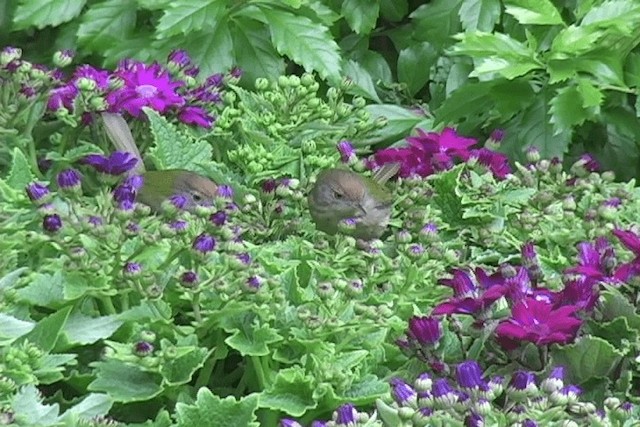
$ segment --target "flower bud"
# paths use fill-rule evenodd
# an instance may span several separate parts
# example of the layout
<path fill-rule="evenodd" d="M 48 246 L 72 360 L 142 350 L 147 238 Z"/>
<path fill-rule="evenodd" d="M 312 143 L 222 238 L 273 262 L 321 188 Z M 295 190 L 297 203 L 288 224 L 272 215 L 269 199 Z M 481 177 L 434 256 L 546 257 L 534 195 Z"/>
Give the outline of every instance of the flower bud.
<path fill-rule="evenodd" d="M 63 68 L 71 64 L 74 58 L 75 54 L 74 52 L 68 49 L 64 49 L 54 53 L 53 62 L 56 67 Z"/>
<path fill-rule="evenodd" d="M 532 163 L 536 163 L 539 162 L 541 158 L 539 150 L 536 146 L 529 146 L 526 150 L 526 157 L 528 161 Z"/>

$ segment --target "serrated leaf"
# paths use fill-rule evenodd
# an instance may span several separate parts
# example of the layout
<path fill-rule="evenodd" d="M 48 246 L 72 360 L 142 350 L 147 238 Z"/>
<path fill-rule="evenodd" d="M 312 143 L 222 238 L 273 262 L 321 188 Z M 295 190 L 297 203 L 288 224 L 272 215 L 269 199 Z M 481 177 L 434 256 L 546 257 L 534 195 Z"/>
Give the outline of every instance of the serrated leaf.
<path fill-rule="evenodd" d="M 151 131 L 154 137 L 154 146 L 149 150 L 149 154 L 155 165 L 158 170 L 167 169 L 185 169 L 199 172 L 198 164 L 210 162 L 212 154 L 212 147 L 205 141 L 201 140 L 195 141 L 178 131 L 174 125 L 170 123 L 162 116 L 154 110 L 147 108 L 143 109 L 149 119 Z"/>
<path fill-rule="evenodd" d="M 304 67 L 306 71 L 317 71 L 321 77 L 339 79 L 341 70 L 339 47 L 324 25 L 314 22 L 303 16 L 297 16 L 286 11 L 264 8 L 262 11 L 270 27 L 271 36 L 273 43 L 280 54 L 286 55 L 296 62 Z"/>
<path fill-rule="evenodd" d="M 158 55 L 156 47 L 153 44 L 154 40 L 152 32 L 141 27 L 128 37 L 125 42 L 118 41 L 113 43 L 104 49 L 103 57 L 105 57 L 104 62 L 105 66 L 110 67 L 116 67 L 119 60 L 123 58 L 130 58 L 149 63 Z"/>
<path fill-rule="evenodd" d="M 494 57 L 501 58 L 512 58 L 510 59 L 520 58 L 524 61 L 532 61 L 535 53 L 530 47 L 506 34 L 498 33 L 491 33 L 476 31 L 478 32 L 464 34 L 459 36 L 460 42 L 453 47 L 453 52 L 457 54 L 464 54 L 476 58 Z"/>
<path fill-rule="evenodd" d="M 79 313 L 75 313 L 68 318 L 64 331 L 70 343 L 83 345 L 95 343 L 99 340 L 109 337 L 124 323 L 115 316 L 90 317 Z"/>
<path fill-rule="evenodd" d="M 236 58 L 236 62 L 244 71 L 244 75 L 248 82 L 254 82 L 258 77 L 270 78 L 274 78 L 284 72 L 285 64 L 283 60 L 270 42 L 268 29 L 261 23 L 247 19 L 241 20 L 239 19 L 232 22 L 231 33 L 233 41 L 233 52 Z"/>
<path fill-rule="evenodd" d="M 10 288 L 14 286 L 24 272 L 29 269 L 25 267 L 21 267 L 17 269 L 4 275 L 0 280 L 0 291 L 2 291 L 6 288 Z"/>
<path fill-rule="evenodd" d="M 178 427 L 189 427 L 210 425 L 211 426 L 257 427 L 259 427 L 259 423 L 256 422 L 256 417 L 255 412 L 258 407 L 258 395 L 254 394 L 249 395 L 242 398 L 238 401 L 233 396 L 229 396 L 223 399 L 215 395 L 208 389 L 204 388 L 199 388 L 195 404 L 189 405 L 181 402 L 176 404 L 176 418 Z"/>
<path fill-rule="evenodd" d="M 55 346 L 71 311 L 72 307 L 66 307 L 55 312 L 40 320 L 30 332 L 20 337 L 17 342 L 19 343 L 27 341 L 38 346 L 43 352 L 50 352 Z"/>
<path fill-rule="evenodd" d="M 568 369 L 571 380 L 580 383 L 595 377 L 606 377 L 614 370 L 623 355 L 604 339 L 592 336 L 583 336 L 576 343 L 559 347 L 552 348 L 552 356 L 555 363 L 564 366 Z"/>
<path fill-rule="evenodd" d="M 108 394 L 89 393 L 84 399 L 67 410 L 61 418 L 67 420 L 71 420 L 81 418 L 88 419 L 107 415 L 113 404 L 113 401 Z"/>
<path fill-rule="evenodd" d="M 96 379 L 89 384 L 87 388 L 89 390 L 107 393 L 115 402 L 122 402 L 126 403 L 149 400 L 161 393 L 163 389 L 160 385 L 162 378 L 159 374 L 142 371 L 138 366 L 130 365 L 118 360 L 109 360 L 106 362 L 98 362 L 91 365 L 95 368 L 96 375 Z"/>
<path fill-rule="evenodd" d="M 204 75 L 210 75 L 219 72 L 227 72 L 234 65 L 234 49 L 233 42 L 228 24 L 225 22 L 220 22 L 213 31 L 204 31 L 197 33 L 190 34 L 188 48 L 193 60 L 200 68 L 200 72 Z"/>
<path fill-rule="evenodd" d="M 209 351 L 204 348 L 198 348 L 194 347 L 189 349 L 185 353 L 171 359 L 164 361 L 159 372 L 163 375 L 167 385 L 174 386 L 184 384 L 190 382 L 195 372 L 202 367 L 204 363 L 215 349 Z"/>
<path fill-rule="evenodd" d="M 234 330 L 231 336 L 225 339 L 225 343 L 237 350 L 244 356 L 267 356 L 270 352 L 269 344 L 281 341 L 284 338 L 268 325 L 259 326 L 248 326 Z"/>
<path fill-rule="evenodd" d="M 86 0 L 40 0 L 38 1 L 22 0 L 15 11 L 14 19 L 14 29 L 24 29 L 33 26 L 39 29 L 49 26 L 55 27 L 65 22 L 67 22 L 78 16 L 84 7 Z"/>
<path fill-rule="evenodd" d="M 464 223 L 462 215 L 463 210 L 461 198 L 458 189 L 459 177 L 463 170 L 461 165 L 449 170 L 435 175 L 432 182 L 433 187 L 437 193 L 432 198 L 432 203 L 443 213 L 442 217 L 448 224 L 457 225 Z"/>
<path fill-rule="evenodd" d="M 176 0 L 171 2 L 160 19 L 156 28 L 158 38 L 166 38 L 173 35 L 186 34 L 196 31 L 201 31 L 208 32 L 214 30 L 222 21 L 222 17 L 225 12 L 227 2 L 223 0 Z"/>
<path fill-rule="evenodd" d="M 550 58 L 566 59 L 567 54 L 573 57 L 584 53 L 597 47 L 597 42 L 604 35 L 604 31 L 597 29 L 573 25 L 571 25 L 561 30 L 555 37 L 551 45 Z"/>
<path fill-rule="evenodd" d="M 377 102 L 381 102 L 376 90 L 372 77 L 358 62 L 351 60 L 347 60 L 343 69 L 343 74 L 352 80 L 353 84 L 349 89 L 349 93 L 359 95 Z"/>
<path fill-rule="evenodd" d="M 636 2 L 632 0 L 620 0 L 618 1 L 607 1 L 590 9 L 582 20 L 581 25 L 604 25 L 612 26 L 615 24 L 622 26 L 632 24 L 634 19 L 640 14 L 640 5 Z"/>
<path fill-rule="evenodd" d="M 341 12 L 349 25 L 357 34 L 368 34 L 375 28 L 379 13 L 380 5 L 380 0 L 342 0 Z"/>
<path fill-rule="evenodd" d="M 33 278 L 29 284 L 17 290 L 17 297 L 21 300 L 35 306 L 49 307 L 58 305 L 64 303 L 63 284 L 63 277 L 62 272 L 58 271 L 52 275 L 37 273 Z"/>
<path fill-rule="evenodd" d="M 408 0 L 381 0 L 380 7 L 380 12 L 385 19 L 394 22 L 400 21 L 405 18 L 408 12 Z"/>
<path fill-rule="evenodd" d="M 13 397 L 11 404 L 11 408 L 16 418 L 20 420 L 21 425 L 45 427 L 57 424 L 59 413 L 59 406 L 57 403 L 50 405 L 46 405 L 42 404 L 42 398 L 40 393 L 36 387 L 30 384 L 20 389 Z"/>
<path fill-rule="evenodd" d="M 594 84 L 590 80 L 583 78 L 579 78 L 577 81 L 577 89 L 582 99 L 582 106 L 585 108 L 597 107 L 596 113 L 599 113 L 599 109 L 604 99 L 604 95 L 600 89 L 596 88 Z"/>
<path fill-rule="evenodd" d="M 563 22 L 561 15 L 551 1 L 547 0 L 505 0 L 505 12 L 513 16 L 520 24 L 527 25 L 561 25 Z"/>
<path fill-rule="evenodd" d="M 31 165 L 23 152 L 17 147 L 15 147 L 12 152 L 12 163 L 10 171 L 6 181 L 10 187 L 16 190 L 23 191 L 28 184 L 34 181 L 35 177 L 31 170 Z"/>
<path fill-rule="evenodd" d="M 557 133 L 570 130 L 573 126 L 581 124 L 586 120 L 594 116 L 596 112 L 591 109 L 584 108 L 581 101 L 581 95 L 576 86 L 568 86 L 558 90 L 556 96 L 550 102 L 550 111 L 551 115 L 550 122 L 553 123 Z"/>
<path fill-rule="evenodd" d="M 8 345 L 20 337 L 27 334 L 35 327 L 36 323 L 28 321 L 21 320 L 7 314 L 0 313 L 0 345 Z"/>
<path fill-rule="evenodd" d="M 292 416 L 301 416 L 308 410 L 316 407 L 317 403 L 314 397 L 314 392 L 316 388 L 314 381 L 310 377 L 306 376 L 300 368 L 287 368 L 279 371 L 272 385 L 261 394 L 259 402 L 260 407 L 282 411 Z"/>
<path fill-rule="evenodd" d="M 391 104 L 381 104 L 377 105 L 367 105 L 365 108 L 370 114 L 373 119 L 381 117 L 387 119 L 387 124 L 376 136 L 366 140 L 364 144 L 369 145 L 384 141 L 395 141 L 403 138 L 413 130 L 415 126 L 424 120 L 424 117 L 407 108 Z"/>
<path fill-rule="evenodd" d="M 470 75 L 470 77 L 477 77 L 489 74 L 497 73 L 510 80 L 511 80 L 524 75 L 535 69 L 541 68 L 540 64 L 534 61 L 524 62 L 516 60 L 509 60 L 502 58 L 488 58 L 478 60 L 474 70 Z"/>
<path fill-rule="evenodd" d="M 488 32 L 492 31 L 495 25 L 498 21 L 500 17 L 501 7 L 500 0 L 464 0 L 458 13 L 463 27 L 466 31 L 474 31 L 478 30 Z"/>
<path fill-rule="evenodd" d="M 408 91 L 411 95 L 415 95 L 420 89 L 422 89 L 430 77 L 430 70 L 435 64 L 439 57 L 439 53 L 434 46 L 427 42 L 420 42 L 412 45 L 400 51 L 398 58 L 397 67 L 398 81 L 407 84 Z"/>
<path fill-rule="evenodd" d="M 423 4 L 409 15 L 412 21 L 413 35 L 417 40 L 430 42 L 439 48 L 450 46 L 453 42 L 452 36 L 460 31 L 461 27 L 458 15 L 459 8 L 460 8 L 463 0 L 433 0 L 427 4 Z"/>
<path fill-rule="evenodd" d="M 135 2 L 127 0 L 108 0 L 92 5 L 82 17 L 80 26 L 77 34 L 78 40 L 84 48 L 94 52 L 98 52 L 112 46 L 113 44 L 122 39 L 134 29 L 136 21 L 136 6 Z"/>

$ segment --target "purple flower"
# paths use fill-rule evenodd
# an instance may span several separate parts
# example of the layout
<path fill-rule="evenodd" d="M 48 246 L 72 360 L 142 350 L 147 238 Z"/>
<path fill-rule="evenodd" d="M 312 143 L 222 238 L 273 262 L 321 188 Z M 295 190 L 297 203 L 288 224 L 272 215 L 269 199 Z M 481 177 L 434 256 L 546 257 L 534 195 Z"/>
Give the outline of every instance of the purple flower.
<path fill-rule="evenodd" d="M 402 406 L 407 405 L 414 405 L 417 401 L 417 394 L 415 390 L 405 382 L 398 378 L 394 378 L 391 382 L 392 390 L 392 394 L 397 403 Z"/>
<path fill-rule="evenodd" d="M 455 296 L 447 301 L 436 306 L 431 314 L 436 315 L 459 313 L 460 314 L 471 314 L 483 312 L 489 308 L 495 301 L 499 299 L 507 293 L 509 289 L 505 282 L 505 280 L 499 272 L 490 276 L 480 268 L 476 268 L 475 273 L 475 281 L 471 276 L 471 274 L 463 270 L 457 269 L 453 270 L 453 279 L 441 279 L 438 283 L 452 287 Z M 476 280 L 479 286 L 476 285 Z"/>
<path fill-rule="evenodd" d="M 486 148 L 479 148 L 471 151 L 470 157 L 477 158 L 479 164 L 491 171 L 494 176 L 499 179 L 503 179 L 512 172 L 509 163 L 508 158 L 505 154 L 490 150 Z"/>
<path fill-rule="evenodd" d="M 468 415 L 465 418 L 464 423 L 465 427 L 483 427 L 484 425 L 484 418 L 480 415 L 474 412 L 470 412 L 472 413 Z"/>
<path fill-rule="evenodd" d="M 189 200 L 187 196 L 183 194 L 175 194 L 169 197 L 169 202 L 176 208 L 180 210 L 182 210 L 186 209 L 189 204 Z"/>
<path fill-rule="evenodd" d="M 457 365 L 456 370 L 456 378 L 459 385 L 464 388 L 471 389 L 488 390 L 488 383 L 483 379 L 483 371 L 477 361 L 473 360 L 468 360 Z"/>
<path fill-rule="evenodd" d="M 246 282 L 247 286 L 251 289 L 256 290 L 260 289 L 264 281 L 264 279 L 259 276 L 255 275 L 253 275 L 248 278 Z"/>
<path fill-rule="evenodd" d="M 217 226 L 221 226 L 224 225 L 227 219 L 227 214 L 223 211 L 217 211 L 211 215 L 209 219 L 213 224 Z"/>
<path fill-rule="evenodd" d="M 341 156 L 342 163 L 349 163 L 356 160 L 356 156 L 355 151 L 352 144 L 348 141 L 342 141 L 337 144 L 337 148 Z"/>
<path fill-rule="evenodd" d="M 185 102 L 184 98 L 176 93 L 177 89 L 185 83 L 172 81 L 169 73 L 156 63 L 149 65 L 139 62 L 132 62 L 124 64 L 114 73 L 124 81 L 124 86 L 107 95 L 107 101 L 114 110 L 125 110 L 135 117 L 139 117 L 143 107 L 147 106 L 161 113 L 172 107 L 181 107 Z"/>
<path fill-rule="evenodd" d="M 202 233 L 196 237 L 192 245 L 193 249 L 203 254 L 206 254 L 213 251 L 216 246 L 216 242 L 214 238 L 210 235 L 205 233 Z"/>
<path fill-rule="evenodd" d="M 135 344 L 134 349 L 135 353 L 139 356 L 144 357 L 149 355 L 154 351 L 154 347 L 151 343 L 144 341 L 140 341 Z"/>
<path fill-rule="evenodd" d="M 48 215 L 45 215 L 43 219 L 42 225 L 44 230 L 48 232 L 53 233 L 57 232 L 62 226 L 62 222 L 60 216 L 57 214 L 52 214 Z"/>
<path fill-rule="evenodd" d="M 192 271 L 186 271 L 181 274 L 180 280 L 183 285 L 187 287 L 192 287 L 198 282 L 199 278 L 196 272 Z"/>
<path fill-rule="evenodd" d="M 61 171 L 57 176 L 57 181 L 58 185 L 61 189 L 68 190 L 72 190 L 79 189 L 81 184 L 81 176 L 77 170 L 71 168 Z"/>
<path fill-rule="evenodd" d="M 22 52 L 21 48 L 10 47 L 12 46 L 5 46 L 0 53 L 0 65 L 6 65 L 13 61 L 17 60 L 17 59 L 21 58 Z"/>
<path fill-rule="evenodd" d="M 565 369 L 563 366 L 555 366 L 549 375 L 546 379 L 541 382 L 541 387 L 545 392 L 550 393 L 559 390 L 564 387 Z"/>
<path fill-rule="evenodd" d="M 169 224 L 170 228 L 177 232 L 183 232 L 187 230 L 188 224 L 186 221 L 182 220 L 177 220 Z"/>
<path fill-rule="evenodd" d="M 556 308 L 550 302 L 542 301 L 529 297 L 518 302 L 513 306 L 511 318 L 500 322 L 495 331 L 499 343 L 506 349 L 511 350 L 516 348 L 524 341 L 528 341 L 540 346 L 556 343 L 565 344 L 572 341 L 575 337 L 583 321 L 573 316 L 579 307 L 569 305 Z"/>
<path fill-rule="evenodd" d="M 640 235 L 639 235 L 631 230 L 624 230 L 617 228 L 613 230 L 613 233 L 620 241 L 626 248 L 633 252 L 636 257 L 640 257 Z"/>
<path fill-rule="evenodd" d="M 44 200 L 50 193 L 48 187 L 41 183 L 35 182 L 26 186 L 25 190 L 27 194 L 31 201 L 36 202 L 44 201 Z"/>
<path fill-rule="evenodd" d="M 92 166 L 99 172 L 110 175 L 120 175 L 133 169 L 138 164 L 138 159 L 130 153 L 126 152 L 117 151 L 112 153 L 108 157 L 98 154 L 93 154 L 86 156 L 83 160 L 84 163 Z"/>
<path fill-rule="evenodd" d="M 54 53 L 54 64 L 58 67 L 65 67 L 69 65 L 73 60 L 75 56 L 75 52 L 69 49 L 64 49 L 58 51 Z"/>
<path fill-rule="evenodd" d="M 118 203 L 118 207 L 122 210 L 131 210 L 134 204 L 137 192 L 131 184 L 123 183 L 115 188 L 112 193 L 112 196 L 115 202 Z"/>
<path fill-rule="evenodd" d="M 281 419 L 280 422 L 280 427 L 302 427 L 302 425 L 296 421 L 295 420 L 286 418 L 287 419 Z"/>
<path fill-rule="evenodd" d="M 97 69 L 89 65 L 82 65 L 77 68 L 74 73 L 72 77 L 72 81 L 74 85 L 80 89 L 79 84 L 81 79 L 90 80 L 95 82 L 97 88 L 101 90 L 106 90 L 109 86 L 109 78 L 110 76 L 108 71 Z"/>
<path fill-rule="evenodd" d="M 103 221 L 104 222 L 102 218 L 98 216 L 89 216 L 87 220 L 87 222 L 93 226 L 94 227 L 99 227 L 103 225 Z"/>
<path fill-rule="evenodd" d="M 537 389 L 536 383 L 536 379 L 535 375 L 531 372 L 525 371 L 517 371 L 513 374 L 509 383 L 508 388 L 513 390 L 520 391 L 525 391 Z"/>
<path fill-rule="evenodd" d="M 181 69 L 186 67 L 191 64 L 191 58 L 185 50 L 177 49 L 170 52 L 168 56 L 168 62 L 175 64 L 177 68 Z"/>
<path fill-rule="evenodd" d="M 205 128 L 211 128 L 215 120 L 212 116 L 207 113 L 203 108 L 196 106 L 184 106 L 179 110 L 178 115 L 178 119 L 182 122 L 186 124 L 194 125 L 199 126 Z"/>
<path fill-rule="evenodd" d="M 595 243 L 586 242 L 582 242 L 578 244 L 579 265 L 566 270 L 567 273 L 573 273 L 583 275 L 589 284 L 607 283 L 617 285 L 623 284 L 633 275 L 638 273 L 633 263 L 626 264 L 622 264 L 616 268 L 616 263 L 615 254 L 613 248 L 607 240 L 601 237 L 597 239 Z"/>
<path fill-rule="evenodd" d="M 266 193 L 273 193 L 279 184 L 275 179 L 266 179 L 262 184 L 262 191 Z"/>
<path fill-rule="evenodd" d="M 434 345 L 439 341 L 442 335 L 442 328 L 439 319 L 430 316 L 422 317 L 413 316 L 413 317 L 409 319 L 409 328 L 408 335 L 415 339 L 420 345 Z"/>
<path fill-rule="evenodd" d="M 231 199 L 233 196 L 233 189 L 231 186 L 227 185 L 222 185 L 218 186 L 217 192 L 220 197 L 227 198 Z"/>
<path fill-rule="evenodd" d="M 126 275 L 130 276 L 134 276 L 138 275 L 142 272 L 142 268 L 140 264 L 135 262 L 127 262 L 123 268 L 123 273 Z"/>
<path fill-rule="evenodd" d="M 19 92 L 25 99 L 30 99 L 34 98 L 37 94 L 37 92 L 35 88 L 34 87 L 27 84 L 22 83 Z"/>
<path fill-rule="evenodd" d="M 504 139 L 505 135 L 505 131 L 502 129 L 496 129 L 491 133 L 490 137 L 492 140 L 498 143 L 502 141 Z"/>
<path fill-rule="evenodd" d="M 236 257 L 242 264 L 247 265 L 251 264 L 252 260 L 251 256 L 248 253 L 244 252 L 246 253 L 241 253 L 236 255 Z"/>
<path fill-rule="evenodd" d="M 597 160 L 591 155 L 587 153 L 582 155 L 577 162 L 573 165 L 572 169 L 575 167 L 583 169 L 589 172 L 595 172 L 599 170 L 600 166 Z"/>
<path fill-rule="evenodd" d="M 243 71 L 240 67 L 234 66 L 229 73 L 231 77 L 238 79 L 242 76 L 244 72 Z"/>
<path fill-rule="evenodd" d="M 336 413 L 336 423 L 339 425 L 349 426 L 354 425 L 357 421 L 358 415 L 357 411 L 353 405 L 349 403 L 346 403 L 337 408 Z"/>

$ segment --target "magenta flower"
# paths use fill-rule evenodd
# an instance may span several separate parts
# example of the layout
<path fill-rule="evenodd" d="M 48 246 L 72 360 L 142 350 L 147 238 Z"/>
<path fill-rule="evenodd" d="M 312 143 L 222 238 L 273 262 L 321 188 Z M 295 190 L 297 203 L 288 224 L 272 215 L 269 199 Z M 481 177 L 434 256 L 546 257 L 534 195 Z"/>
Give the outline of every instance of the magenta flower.
<path fill-rule="evenodd" d="M 54 112 L 62 108 L 72 111 L 74 106 L 74 102 L 79 93 L 79 91 L 74 85 L 70 84 L 58 88 L 52 89 L 49 93 L 49 98 L 47 102 L 47 109 Z"/>
<path fill-rule="evenodd" d="M 554 304 L 554 308 L 558 308 L 569 305 L 578 307 L 579 310 L 591 311 L 597 303 L 599 296 L 598 290 L 599 286 L 592 281 L 588 280 L 584 277 L 579 278 L 579 279 L 567 281 L 561 291 L 554 293 L 551 299 Z"/>
<path fill-rule="evenodd" d="M 178 115 L 178 119 L 182 122 L 186 124 L 196 125 L 205 128 L 210 128 L 216 119 L 207 113 L 203 108 L 196 106 L 185 106 L 180 109 Z"/>
<path fill-rule="evenodd" d="M 633 252 L 636 257 L 640 257 L 640 236 L 631 230 L 614 229 L 613 233 L 620 241 L 626 248 Z"/>
<path fill-rule="evenodd" d="M 132 116 L 139 117 L 142 111 L 142 107 L 148 106 L 161 113 L 172 107 L 180 107 L 185 104 L 184 98 L 176 93 L 177 89 L 185 83 L 172 81 L 169 73 L 156 63 L 149 65 L 139 62 L 128 61 L 122 64 L 115 74 L 124 81 L 124 86 L 107 95 L 107 101 L 113 110 L 117 111 L 122 109 L 128 111 Z"/>
<path fill-rule="evenodd" d="M 566 344 L 574 339 L 583 321 L 573 316 L 579 307 L 573 306 L 563 306 L 555 309 L 550 302 L 536 300 L 532 298 L 527 298 L 516 303 L 512 309 L 512 316 L 498 325 L 495 331 L 498 341 L 504 348 L 509 350 L 517 348 L 524 341 L 529 341 L 539 346 L 557 343 Z"/>
<path fill-rule="evenodd" d="M 94 154 L 88 155 L 83 159 L 83 163 L 91 165 L 99 172 L 111 175 L 120 175 L 133 169 L 138 164 L 138 159 L 130 153 L 117 151 L 112 153 L 108 157 L 98 154 Z"/>
<path fill-rule="evenodd" d="M 471 151 L 471 157 L 474 157 L 478 159 L 478 163 L 487 168 L 496 178 L 503 179 L 512 172 L 509 163 L 508 158 L 505 154 L 490 150 L 486 148 L 482 148 Z"/>
<path fill-rule="evenodd" d="M 356 159 L 356 155 L 355 150 L 351 142 L 345 140 L 338 143 L 337 148 L 341 156 L 341 161 L 344 163 L 350 163 Z"/>
<path fill-rule="evenodd" d="M 89 65 L 82 65 L 76 69 L 72 77 L 73 84 L 77 86 L 79 79 L 85 79 L 92 80 L 96 83 L 96 87 L 101 90 L 106 90 L 109 86 L 109 78 L 110 76 L 108 71 L 97 69 Z"/>
<path fill-rule="evenodd" d="M 507 293 L 509 289 L 504 282 L 504 278 L 499 272 L 490 276 L 480 268 L 476 268 L 475 273 L 475 278 L 471 277 L 471 273 L 458 269 L 453 269 L 453 279 L 440 279 L 439 284 L 450 286 L 454 292 L 453 298 L 438 305 L 434 309 L 431 314 L 435 315 L 452 314 L 456 313 L 461 314 L 473 314 L 480 313 L 488 309 L 495 301 L 499 299 Z"/>
<path fill-rule="evenodd" d="M 409 328 L 408 335 L 415 340 L 421 345 L 434 345 L 439 341 L 442 335 L 442 328 L 439 319 L 429 316 L 422 317 L 414 316 L 409 319 Z"/>
<path fill-rule="evenodd" d="M 588 242 L 582 242 L 578 244 L 579 257 L 579 265 L 566 270 L 567 273 L 573 273 L 582 275 L 591 283 L 607 283 L 615 285 L 619 285 L 625 283 L 634 275 L 638 274 L 638 270 L 633 263 L 627 263 L 617 266 L 617 261 L 613 248 L 605 238 L 601 237 L 596 240 L 595 244 Z"/>

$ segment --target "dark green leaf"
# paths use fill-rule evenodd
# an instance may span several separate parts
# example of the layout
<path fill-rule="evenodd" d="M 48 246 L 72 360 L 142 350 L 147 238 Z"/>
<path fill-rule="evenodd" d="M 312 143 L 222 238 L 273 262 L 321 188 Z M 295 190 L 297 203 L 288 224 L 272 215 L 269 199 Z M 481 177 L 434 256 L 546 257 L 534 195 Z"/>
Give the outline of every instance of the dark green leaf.
<path fill-rule="evenodd" d="M 476 115 L 486 113 L 493 107 L 494 103 L 489 95 L 493 87 L 493 82 L 480 82 L 476 83 L 469 83 L 462 86 L 450 95 L 440 108 L 435 111 L 436 120 L 438 123 L 451 124 L 460 122 L 462 118 Z"/>
<path fill-rule="evenodd" d="M 16 10 L 14 17 L 14 29 L 24 29 L 33 26 L 39 29 L 49 26 L 54 27 L 71 20 L 79 15 L 87 0 L 38 0 L 40 1 L 22 0 Z"/>
<path fill-rule="evenodd" d="M 227 22 L 220 22 L 213 31 L 204 31 L 190 34 L 189 39 L 189 51 L 193 60 L 200 68 L 201 73 L 206 76 L 219 72 L 228 72 L 234 64 L 234 48 L 230 30 Z"/>
<path fill-rule="evenodd" d="M 365 97 L 380 103 L 381 101 L 377 94 L 375 86 L 371 77 L 367 71 L 358 63 L 352 60 L 347 60 L 344 66 L 344 75 L 352 80 L 353 84 L 349 89 L 350 93 L 351 93 Z"/>
<path fill-rule="evenodd" d="M 317 71 L 323 79 L 329 77 L 340 78 L 340 57 L 339 48 L 324 25 L 314 22 L 303 16 L 297 16 L 286 11 L 263 8 L 262 11 L 270 27 L 272 41 L 279 53 L 286 55 L 309 71 Z"/>
<path fill-rule="evenodd" d="M 430 77 L 430 69 L 436 62 L 439 56 L 437 51 L 429 42 L 420 42 L 402 50 L 399 54 L 397 67 L 398 81 L 406 83 L 410 94 L 414 96 L 426 83 Z"/>
<path fill-rule="evenodd" d="M 500 17 L 501 7 L 500 0 L 463 0 L 462 4 L 458 13 L 464 29 L 468 31 L 476 31 L 476 30 L 489 32 L 493 30 Z"/>
<path fill-rule="evenodd" d="M 126 38 L 135 27 L 136 19 L 136 3 L 128 0 L 106 0 L 106 1 L 92 5 L 82 17 L 80 26 L 78 30 L 78 40 L 84 48 L 94 52 L 98 52 L 102 51 Z"/>
<path fill-rule="evenodd" d="M 268 29 L 261 23 L 247 19 L 239 19 L 234 21 L 231 30 L 233 41 L 233 52 L 235 56 L 237 64 L 243 69 L 245 73 L 243 77 L 252 82 L 259 77 L 274 78 L 284 72 L 285 64 L 276 51 L 270 42 Z"/>
<path fill-rule="evenodd" d="M 405 18 L 408 13 L 408 0 L 381 0 L 380 5 L 380 12 L 383 17 L 387 20 L 394 22 L 400 21 Z"/>
<path fill-rule="evenodd" d="M 555 125 L 556 133 L 570 131 L 573 126 L 581 124 L 586 120 L 592 118 L 598 111 L 593 108 L 585 108 L 583 105 L 584 101 L 579 90 L 576 86 L 567 86 L 558 90 L 557 94 L 550 102 L 550 111 L 551 115 L 550 122 Z"/>
<path fill-rule="evenodd" d="M 341 11 L 349 25 L 357 34 L 369 34 L 374 29 L 378 18 L 380 6 L 380 0 L 344 0 L 342 3 Z"/>
<path fill-rule="evenodd" d="M 463 0 L 434 0 L 417 8 L 417 9 L 409 15 L 412 20 L 413 34 L 417 40 L 430 42 L 439 48 L 450 46 L 453 42 L 452 36 L 460 31 L 461 27 L 458 17 L 458 12 Z"/>
<path fill-rule="evenodd" d="M 238 401 L 232 396 L 227 397 L 223 399 L 211 393 L 211 391 L 205 388 L 199 388 L 197 395 L 197 399 L 194 405 L 188 405 L 184 403 L 177 403 L 176 408 L 177 427 L 214 426 L 260 427 L 256 420 L 255 412 L 258 406 L 258 395 L 252 394 L 244 397 Z"/>

